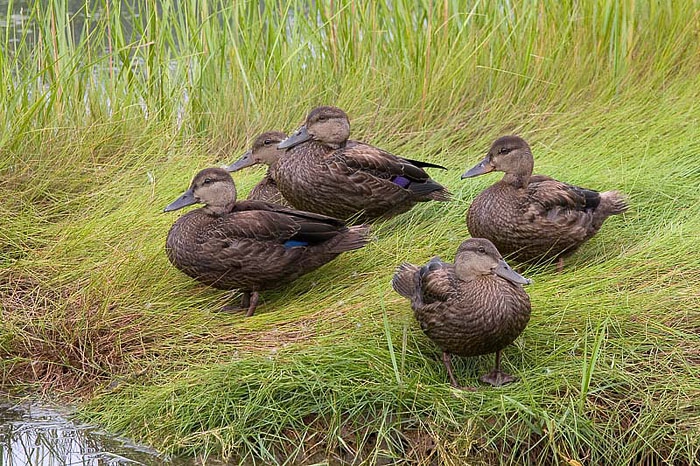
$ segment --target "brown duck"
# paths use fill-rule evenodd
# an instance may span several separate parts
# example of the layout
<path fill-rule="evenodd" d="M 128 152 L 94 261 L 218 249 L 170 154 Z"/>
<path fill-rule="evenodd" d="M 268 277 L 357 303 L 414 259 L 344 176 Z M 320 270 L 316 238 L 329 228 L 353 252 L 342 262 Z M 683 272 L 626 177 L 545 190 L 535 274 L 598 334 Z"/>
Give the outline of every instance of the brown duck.
<path fill-rule="evenodd" d="M 276 131 L 261 133 L 255 140 L 251 149 L 246 152 L 240 159 L 225 168 L 228 172 L 234 172 L 253 165 L 260 164 L 264 164 L 268 166 L 267 173 L 259 183 L 252 189 L 247 198 L 249 200 L 260 200 L 286 206 L 291 206 L 282 195 L 279 190 L 275 181 L 270 173 L 270 169 L 278 160 L 280 156 L 284 151 L 277 149 L 277 145 L 288 136 L 284 133 Z"/>
<path fill-rule="evenodd" d="M 247 309 L 247 316 L 252 316 L 257 305 L 260 291 L 278 287 L 329 262 L 343 252 L 361 248 L 368 242 L 369 227 L 363 225 L 348 228 L 342 221 L 317 214 L 294 210 L 261 201 L 236 201 L 236 189 L 230 174 L 221 168 L 208 168 L 199 172 L 194 178 L 188 190 L 165 208 L 165 213 L 198 203 L 205 205 L 180 217 L 172 226 L 167 236 L 166 249 L 170 262 L 187 275 L 214 288 L 227 290 L 236 289 L 243 291 L 242 308 Z"/>
<path fill-rule="evenodd" d="M 361 142 L 348 141 L 350 130 L 348 117 L 343 110 L 325 105 L 310 112 L 304 125 L 294 134 L 277 146 L 288 150 L 270 170 L 283 195 L 294 207 L 343 219 L 372 220 L 391 217 L 409 210 L 418 202 L 449 200 L 450 195 L 444 187 L 430 178 L 422 167 L 445 168 L 438 165 L 398 157 L 383 150 Z"/>
<path fill-rule="evenodd" d="M 522 138 L 515 136 L 504 136 L 494 142 L 485 158 L 478 164 L 463 174 L 461 178 L 468 178 L 495 171 L 506 172 L 502 179 L 479 194 L 472 203 L 467 213 L 467 226 L 472 237 L 483 237 L 493 242 L 500 252 L 519 261 L 531 261 L 541 259 L 558 259 L 558 271 L 563 268 L 563 258 L 572 253 L 582 244 L 598 232 L 607 217 L 624 212 L 628 207 L 621 194 L 616 191 L 598 192 L 564 183 L 542 175 L 532 175 L 534 160 L 529 146 Z"/>
<path fill-rule="evenodd" d="M 401 295 L 410 299 L 414 314 L 424 333 L 444 351 L 442 359 L 453 387 L 459 388 L 452 369 L 452 355 L 475 356 L 496 352 L 495 368 L 489 373 L 480 377 L 481 381 L 497 386 L 514 381 L 514 377 L 502 371 L 500 367 L 500 352 L 520 335 L 529 321 L 531 309 L 529 297 L 521 286 L 530 282 L 509 267 L 491 242 L 482 238 L 472 238 L 463 242 L 457 250 L 454 265 L 443 261 L 436 257 L 423 267 L 403 263 L 397 269 L 392 282 L 393 288 Z"/>

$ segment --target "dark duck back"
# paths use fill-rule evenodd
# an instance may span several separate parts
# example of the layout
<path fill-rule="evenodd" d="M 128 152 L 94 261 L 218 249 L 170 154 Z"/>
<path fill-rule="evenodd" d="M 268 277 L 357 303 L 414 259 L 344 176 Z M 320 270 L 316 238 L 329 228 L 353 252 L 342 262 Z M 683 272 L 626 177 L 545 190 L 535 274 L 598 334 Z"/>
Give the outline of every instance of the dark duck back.
<path fill-rule="evenodd" d="M 198 202 L 206 205 L 182 216 L 172 226 L 166 239 L 166 252 L 171 263 L 187 275 L 207 285 L 224 290 L 237 289 L 243 292 L 243 307 L 252 315 L 258 300 L 258 292 L 288 283 L 336 258 L 340 253 L 363 247 L 368 241 L 369 228 L 363 225 L 349 228 L 342 221 L 317 214 L 299 211 L 261 201 L 248 201 L 236 202 L 236 189 L 231 177 L 224 169 L 210 168 L 198 173 L 185 193 L 165 208 L 166 213 Z"/>
<path fill-rule="evenodd" d="M 423 267 L 405 263 L 397 268 L 392 284 L 397 292 L 410 300 L 415 317 L 424 333 L 443 350 L 443 361 L 453 386 L 459 387 L 453 373 L 451 362 L 452 355 L 469 356 L 496 353 L 496 365 L 492 372 L 481 377 L 481 380 L 495 386 L 516 380 L 500 369 L 500 351 L 514 341 L 524 330 L 530 318 L 530 300 L 522 285 L 530 282 L 515 272 L 505 263 L 492 243 L 481 238 L 467 240 L 460 245 L 453 264 L 444 262 L 436 257 Z"/>
<path fill-rule="evenodd" d="M 449 200 L 450 196 L 444 187 L 430 178 L 422 167 L 444 167 L 398 157 L 383 150 L 358 141 L 348 141 L 350 129 L 347 115 L 340 109 L 333 107 L 318 107 L 308 114 L 305 124 L 277 147 L 288 150 L 271 171 L 284 197 L 297 208 L 344 219 L 371 220 L 391 217 L 409 210 L 418 202 Z"/>
<path fill-rule="evenodd" d="M 622 213 L 628 208 L 622 195 L 615 191 L 599 192 L 561 182 L 543 175 L 532 175 L 534 160 L 529 146 L 522 138 L 515 136 L 504 136 L 494 142 L 485 159 L 465 173 L 462 178 L 472 177 L 493 171 L 505 171 L 504 178 L 483 191 L 473 201 L 467 213 L 467 225 L 471 236 L 486 238 L 493 242 L 500 252 L 519 261 L 559 259 L 558 269 L 563 268 L 563 257 L 572 253 L 582 244 L 596 234 L 609 216 Z"/>

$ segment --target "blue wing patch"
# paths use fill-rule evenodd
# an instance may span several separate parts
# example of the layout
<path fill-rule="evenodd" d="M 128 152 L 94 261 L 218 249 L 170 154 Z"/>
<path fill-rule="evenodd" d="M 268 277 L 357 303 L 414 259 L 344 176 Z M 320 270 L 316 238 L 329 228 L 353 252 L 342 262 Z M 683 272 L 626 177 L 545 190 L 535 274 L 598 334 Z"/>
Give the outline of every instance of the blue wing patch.
<path fill-rule="evenodd" d="M 309 246 L 309 243 L 305 241 L 293 240 L 289 240 L 284 243 L 283 244 L 284 248 L 289 249 L 295 247 Z"/>

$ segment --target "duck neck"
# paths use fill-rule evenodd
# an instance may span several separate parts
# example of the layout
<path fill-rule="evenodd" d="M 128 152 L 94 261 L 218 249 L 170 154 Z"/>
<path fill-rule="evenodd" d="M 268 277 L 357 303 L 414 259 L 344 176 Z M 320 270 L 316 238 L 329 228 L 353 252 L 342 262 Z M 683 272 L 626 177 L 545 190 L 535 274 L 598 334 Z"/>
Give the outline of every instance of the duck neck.
<path fill-rule="evenodd" d="M 206 214 L 211 216 L 218 217 L 222 216 L 230 212 L 235 207 L 236 201 L 235 199 L 226 203 L 211 205 L 213 204 L 209 204 L 202 208 L 202 209 Z"/>
<path fill-rule="evenodd" d="M 522 189 L 527 187 L 528 185 L 531 174 L 519 173 L 506 173 L 502 179 L 503 182 L 512 186 L 518 189 Z"/>
<path fill-rule="evenodd" d="M 273 173 L 275 172 L 279 158 L 267 164 L 267 166 L 266 177 L 270 178 L 274 178 Z"/>
<path fill-rule="evenodd" d="M 328 149 L 332 151 L 340 149 L 345 147 L 347 142 L 346 139 L 345 141 L 335 142 L 323 142 L 322 145 L 323 147 Z"/>
<path fill-rule="evenodd" d="M 486 276 L 484 273 L 472 267 L 462 263 L 457 263 L 455 266 L 455 273 L 458 279 L 464 282 L 470 282 L 480 278 Z"/>
<path fill-rule="evenodd" d="M 309 144 L 304 148 L 303 152 L 305 156 L 316 157 L 320 157 L 322 158 L 333 152 L 341 147 L 341 144 L 337 143 L 323 142 L 313 140 L 304 144 Z"/>
<path fill-rule="evenodd" d="M 271 157 L 268 159 L 263 161 L 264 164 L 267 165 L 268 169 L 268 173 L 270 173 L 276 167 L 280 157 L 284 155 L 285 151 L 279 150 L 278 150 L 277 154 L 275 157 Z"/>

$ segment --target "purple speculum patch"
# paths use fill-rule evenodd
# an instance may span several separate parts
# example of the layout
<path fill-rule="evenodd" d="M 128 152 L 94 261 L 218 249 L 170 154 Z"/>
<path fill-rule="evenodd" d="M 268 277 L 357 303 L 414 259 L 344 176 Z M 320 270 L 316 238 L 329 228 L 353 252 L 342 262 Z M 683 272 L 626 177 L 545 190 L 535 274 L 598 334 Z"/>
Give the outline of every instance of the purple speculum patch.
<path fill-rule="evenodd" d="M 410 184 L 410 180 L 409 179 L 402 176 L 395 176 L 390 180 L 394 183 L 403 188 L 405 188 Z"/>

